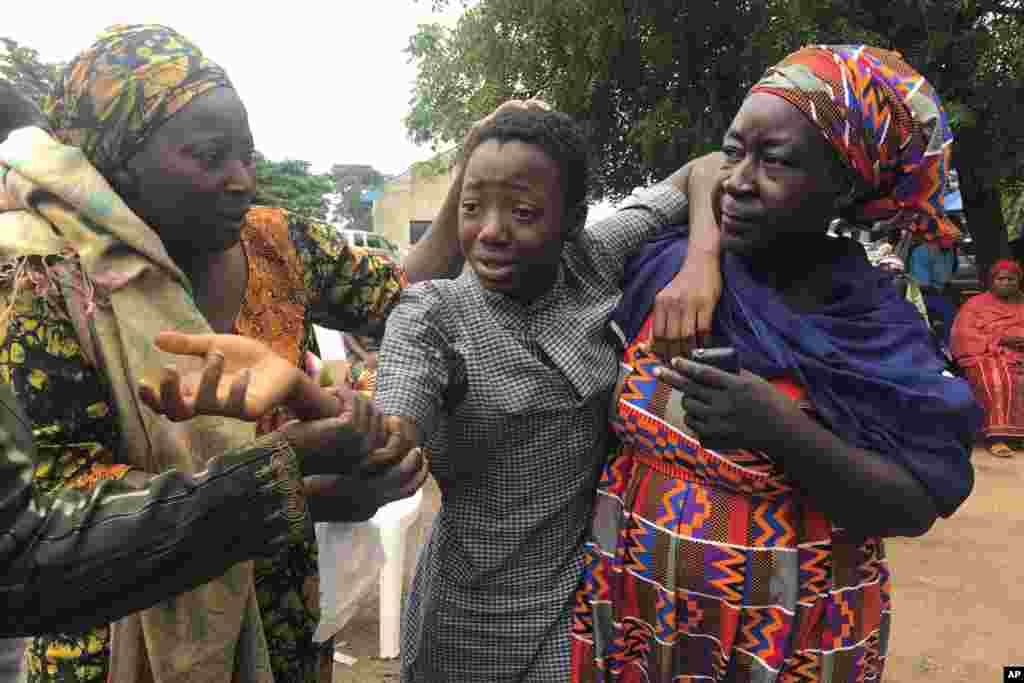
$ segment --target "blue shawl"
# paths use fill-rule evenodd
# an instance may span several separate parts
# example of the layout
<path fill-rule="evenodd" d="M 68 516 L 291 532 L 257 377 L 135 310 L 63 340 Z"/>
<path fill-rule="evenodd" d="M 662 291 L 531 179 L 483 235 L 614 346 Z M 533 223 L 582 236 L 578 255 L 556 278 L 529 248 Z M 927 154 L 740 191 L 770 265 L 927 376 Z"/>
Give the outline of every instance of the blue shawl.
<path fill-rule="evenodd" d="M 969 460 L 973 439 L 981 424 L 982 412 L 966 382 L 948 375 L 926 327 L 915 308 L 899 295 L 887 275 L 872 266 L 862 253 L 837 240 L 836 258 L 832 266 L 833 290 L 826 304 L 812 313 L 798 314 L 785 305 L 773 289 L 755 280 L 743 258 L 727 253 L 722 256 L 723 293 L 715 313 L 713 331 L 717 344 L 735 347 L 742 367 L 766 379 L 788 377 L 805 387 L 822 423 L 843 440 L 905 466 L 928 488 L 941 515 L 948 516 L 968 497 L 973 485 L 973 469 Z M 611 317 L 630 341 L 638 334 L 653 305 L 656 294 L 674 278 L 685 257 L 688 243 L 684 232 L 669 231 L 646 243 L 626 263 L 623 298 Z"/>

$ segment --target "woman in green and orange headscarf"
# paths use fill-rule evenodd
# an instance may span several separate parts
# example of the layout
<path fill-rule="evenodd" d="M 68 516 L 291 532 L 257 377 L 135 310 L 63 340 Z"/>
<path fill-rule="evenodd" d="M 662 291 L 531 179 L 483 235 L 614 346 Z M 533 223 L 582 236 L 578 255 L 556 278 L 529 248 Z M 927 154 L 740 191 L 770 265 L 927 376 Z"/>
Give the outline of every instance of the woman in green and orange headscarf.
<path fill-rule="evenodd" d="M 33 287 L 3 292 L 13 299 L 0 342 L 0 375 L 13 386 L 33 422 L 41 453 L 52 453 L 52 463 L 36 472 L 36 487 L 42 494 L 70 486 L 88 489 L 102 478 L 123 478 L 129 470 L 156 474 L 170 467 L 199 469 L 221 446 L 197 419 L 184 424 L 184 433 L 172 432 L 137 402 L 134 389 L 141 374 L 153 370 L 152 337 L 163 329 L 182 327 L 197 306 L 205 329 L 255 336 L 297 364 L 310 347 L 312 323 L 362 334 L 379 330 L 405 281 L 400 267 L 350 248 L 331 226 L 278 209 L 252 206 L 255 187 L 252 138 L 245 109 L 225 72 L 178 32 L 159 25 L 112 26 L 67 66 L 45 108 L 57 140 L 80 149 L 101 177 L 87 180 L 95 188 L 105 179 L 114 190 L 64 198 L 79 209 L 83 221 L 74 226 L 76 252 L 36 274 Z M 312 643 L 319 605 L 315 540 L 310 538 L 255 566 L 255 594 L 260 610 L 240 599 L 254 580 L 244 572 L 216 580 L 206 592 L 184 597 L 113 625 L 87 633 L 38 636 L 29 652 L 30 680 L 84 682 L 170 680 L 270 680 L 312 682 L 330 680 L 331 647 Z M 112 226 L 104 222 L 109 216 L 124 217 Z"/>
<path fill-rule="evenodd" d="M 731 347 L 735 361 L 727 368 L 675 358 L 669 367 L 648 351 L 655 295 L 674 274 L 687 249 L 686 239 L 671 233 L 637 252 L 627 265 L 623 301 L 612 317 L 629 341 L 611 423 L 623 440 L 622 451 L 606 465 L 598 491 L 583 578 L 573 614 L 572 680 L 629 683 L 792 681 L 843 683 L 882 680 L 891 619 L 890 584 L 883 537 L 923 535 L 938 517 L 952 514 L 972 490 L 970 448 L 981 414 L 967 384 L 949 374 L 917 312 L 869 261 L 857 241 L 827 236 L 828 225 L 839 215 L 859 224 L 885 219 L 935 240 L 954 239 L 955 229 L 942 212 L 941 201 L 952 137 L 938 98 L 927 81 L 895 53 L 865 46 L 815 46 L 791 54 L 752 88 L 724 136 L 721 172 L 703 192 L 713 195 L 722 233 L 722 292 L 712 329 L 716 346 Z"/>

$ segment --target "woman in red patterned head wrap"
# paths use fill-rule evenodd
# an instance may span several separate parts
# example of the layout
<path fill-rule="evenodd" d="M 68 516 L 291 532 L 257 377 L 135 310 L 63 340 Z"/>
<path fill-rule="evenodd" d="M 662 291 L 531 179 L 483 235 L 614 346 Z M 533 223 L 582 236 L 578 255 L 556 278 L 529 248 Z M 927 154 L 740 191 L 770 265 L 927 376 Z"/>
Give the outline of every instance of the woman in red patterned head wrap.
<path fill-rule="evenodd" d="M 1020 378 L 1024 367 L 1024 295 L 1021 290 L 1022 268 L 1016 261 L 1005 260 L 995 263 L 990 272 L 991 290 L 970 299 L 961 309 L 953 326 L 951 349 L 955 359 L 964 370 L 977 398 L 985 409 L 986 418 L 983 434 L 989 441 L 989 450 L 998 457 L 1012 457 L 1014 449 L 1024 438 L 1024 394 Z"/>
<path fill-rule="evenodd" d="M 969 494 L 974 479 L 968 453 L 982 416 L 968 385 L 948 374 L 920 317 L 852 240 L 830 238 L 825 232 L 836 216 L 861 224 L 884 220 L 940 244 L 957 236 L 940 205 L 952 136 L 940 102 L 928 82 L 895 53 L 866 46 L 815 46 L 798 51 L 770 69 L 745 99 L 724 137 L 722 169 L 711 192 L 721 228 L 722 295 L 712 324 L 716 345 L 732 347 L 743 374 L 677 358 L 670 369 L 648 350 L 655 294 L 675 273 L 688 244 L 672 231 L 637 251 L 627 263 L 623 299 L 611 316 L 629 343 L 611 420 L 623 447 L 606 465 L 597 495 L 583 577 L 573 614 L 573 682 L 578 683 L 797 681 L 841 683 L 882 680 L 890 632 L 891 594 L 883 537 L 923 534 L 938 516 L 951 515 Z"/>

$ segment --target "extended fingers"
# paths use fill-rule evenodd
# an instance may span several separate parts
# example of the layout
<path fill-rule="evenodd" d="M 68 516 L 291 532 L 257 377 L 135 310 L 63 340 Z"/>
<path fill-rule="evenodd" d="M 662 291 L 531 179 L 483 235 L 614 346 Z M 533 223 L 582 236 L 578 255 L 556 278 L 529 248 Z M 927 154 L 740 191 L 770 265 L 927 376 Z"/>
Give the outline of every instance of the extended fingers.
<path fill-rule="evenodd" d="M 161 350 L 172 354 L 205 357 L 214 347 L 215 341 L 218 335 L 212 334 L 189 334 L 173 331 L 159 332 L 154 341 L 155 345 Z"/>
<path fill-rule="evenodd" d="M 682 326 L 680 319 L 680 303 L 669 291 L 663 290 L 656 297 L 653 315 L 651 332 L 652 342 L 651 349 L 659 358 L 667 359 L 680 355 L 683 351 L 683 347 L 679 332 Z"/>
<path fill-rule="evenodd" d="M 384 446 L 387 440 L 387 436 L 384 424 L 384 415 L 380 412 L 375 403 L 371 400 L 365 401 L 366 417 L 366 427 L 364 431 L 371 449 L 375 449 Z"/>
<path fill-rule="evenodd" d="M 195 394 L 195 405 L 198 410 L 208 410 L 218 406 L 218 400 L 219 386 L 223 372 L 225 360 L 223 354 L 217 351 L 210 351 L 205 357 L 198 387 Z"/>
<path fill-rule="evenodd" d="M 173 421 L 182 421 L 194 417 L 195 413 L 194 407 L 191 403 L 191 397 L 183 383 L 181 376 L 173 366 L 168 366 L 162 370 L 159 388 L 159 400 L 160 408 L 158 412 L 161 412 Z"/>
<path fill-rule="evenodd" d="M 378 503 L 383 504 L 411 496 L 422 486 L 429 473 L 427 462 L 423 455 L 422 448 L 415 448 L 407 452 L 404 458 L 389 468 L 375 475 L 362 474 L 362 479 L 378 491 L 381 499 Z"/>
<path fill-rule="evenodd" d="M 402 461 L 411 451 L 410 445 L 400 434 L 390 433 L 383 447 L 372 449 L 363 460 L 360 469 L 364 474 L 371 475 L 389 469 Z"/>
<path fill-rule="evenodd" d="M 667 367 L 661 366 L 654 370 L 655 378 L 677 389 L 684 396 L 684 400 L 697 400 L 704 404 L 710 405 L 714 400 L 716 394 L 721 390 L 702 385 Z"/>
<path fill-rule="evenodd" d="M 672 367 L 684 377 L 699 385 L 723 389 L 733 388 L 738 380 L 738 376 L 721 370 L 708 364 L 694 362 L 680 357 L 672 359 Z"/>
<path fill-rule="evenodd" d="M 372 473 L 392 466 L 408 455 L 419 441 L 417 430 L 414 423 L 409 419 L 398 416 L 388 416 L 383 418 L 383 427 L 387 435 L 387 441 L 381 448 L 373 449 L 364 461 L 362 467 L 363 471 Z"/>

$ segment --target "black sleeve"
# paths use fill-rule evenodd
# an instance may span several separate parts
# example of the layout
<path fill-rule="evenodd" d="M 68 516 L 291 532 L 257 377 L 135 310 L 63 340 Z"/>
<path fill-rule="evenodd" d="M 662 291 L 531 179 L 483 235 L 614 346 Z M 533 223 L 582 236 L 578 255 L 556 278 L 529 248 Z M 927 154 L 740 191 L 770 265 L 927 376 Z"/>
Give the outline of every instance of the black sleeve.
<path fill-rule="evenodd" d="M 145 489 L 135 489 L 120 481 L 104 481 L 88 496 L 71 488 L 50 499 L 33 492 L 32 477 L 36 462 L 29 423 L 7 385 L 0 385 L 0 590 L 4 606 L 0 613 L 0 636 L 18 636 L 57 631 L 75 632 L 123 617 L 211 580 L 241 561 L 276 551 L 295 538 L 305 536 L 308 520 L 302 495 L 296 456 L 284 438 L 275 433 L 214 459 L 207 470 L 191 478 L 173 470 L 152 479 Z M 302 519 L 293 514 L 298 503 Z"/>

